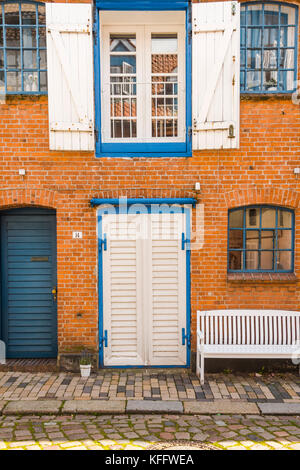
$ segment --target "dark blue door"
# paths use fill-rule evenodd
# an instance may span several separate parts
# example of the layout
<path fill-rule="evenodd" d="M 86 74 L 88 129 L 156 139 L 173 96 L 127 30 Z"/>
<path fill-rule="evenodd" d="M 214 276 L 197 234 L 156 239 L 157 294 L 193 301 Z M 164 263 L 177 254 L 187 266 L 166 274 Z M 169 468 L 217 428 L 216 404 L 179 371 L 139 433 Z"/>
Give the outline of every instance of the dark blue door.
<path fill-rule="evenodd" d="M 1 222 L 1 336 L 6 344 L 8 358 L 57 357 L 57 328 L 56 295 L 51 292 L 56 288 L 56 217 L 54 211 L 38 209 L 15 209 L 17 210 L 2 213 Z"/>

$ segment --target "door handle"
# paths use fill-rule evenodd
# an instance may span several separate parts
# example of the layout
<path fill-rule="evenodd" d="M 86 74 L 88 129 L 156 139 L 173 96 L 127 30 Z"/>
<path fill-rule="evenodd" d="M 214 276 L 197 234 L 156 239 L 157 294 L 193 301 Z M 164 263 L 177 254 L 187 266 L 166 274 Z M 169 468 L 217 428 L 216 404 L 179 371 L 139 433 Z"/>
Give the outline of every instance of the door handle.
<path fill-rule="evenodd" d="M 57 291 L 56 287 L 54 287 L 51 292 L 52 292 L 52 294 L 54 302 L 56 302 L 57 298 Z"/>

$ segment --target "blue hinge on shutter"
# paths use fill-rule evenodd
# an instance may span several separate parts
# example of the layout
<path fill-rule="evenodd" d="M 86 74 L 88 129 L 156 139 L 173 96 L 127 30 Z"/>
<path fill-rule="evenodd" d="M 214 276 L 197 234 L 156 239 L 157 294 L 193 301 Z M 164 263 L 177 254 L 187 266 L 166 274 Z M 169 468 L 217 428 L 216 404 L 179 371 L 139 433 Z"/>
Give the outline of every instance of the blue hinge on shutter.
<path fill-rule="evenodd" d="M 187 342 L 187 347 L 190 348 L 191 344 L 191 338 L 189 332 L 187 335 L 185 332 L 185 328 L 182 328 L 182 345 L 185 345 Z"/>
<path fill-rule="evenodd" d="M 107 330 L 104 330 L 104 334 L 101 338 L 100 336 L 99 343 L 100 350 L 103 346 L 102 345 L 102 343 L 104 343 L 104 347 L 107 347 L 108 345 L 108 337 Z"/>
<path fill-rule="evenodd" d="M 185 238 L 185 234 L 183 233 L 182 232 L 181 245 L 181 249 L 184 250 L 185 250 L 185 244 L 186 246 L 186 250 L 190 250 L 190 240 L 187 238 Z"/>
<path fill-rule="evenodd" d="M 99 245 L 99 249 L 102 250 L 102 247 L 105 252 L 107 249 L 107 241 L 106 234 L 104 234 L 103 237 L 104 238 L 99 240 L 100 244 Z"/>

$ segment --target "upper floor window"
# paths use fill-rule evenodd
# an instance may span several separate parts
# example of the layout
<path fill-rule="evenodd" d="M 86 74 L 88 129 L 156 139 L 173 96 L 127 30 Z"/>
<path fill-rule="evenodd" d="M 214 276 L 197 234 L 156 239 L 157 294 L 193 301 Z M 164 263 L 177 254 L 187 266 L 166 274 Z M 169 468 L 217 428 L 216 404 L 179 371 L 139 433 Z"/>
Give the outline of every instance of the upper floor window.
<path fill-rule="evenodd" d="M 290 92 L 294 91 L 296 87 L 297 57 L 297 36 L 298 10 L 296 6 L 275 2 L 252 2 L 241 5 L 241 91 L 249 93 L 271 93 Z"/>
<path fill-rule="evenodd" d="M 100 11 L 100 55 L 101 77 L 100 84 L 101 96 L 101 152 L 115 152 L 124 154 L 136 152 L 140 154 L 160 151 L 163 156 L 167 152 L 184 154 L 187 150 L 186 93 L 186 17 L 184 11 L 141 11 L 116 13 L 111 11 Z"/>
<path fill-rule="evenodd" d="M 239 271 L 240 272 L 292 272 L 294 263 L 294 211 L 285 208 L 268 206 L 253 206 L 235 209 L 229 211 L 228 235 L 228 271 L 233 272 Z"/>
<path fill-rule="evenodd" d="M 31 2 L 6 2 L 0 4 L 0 93 L 5 94 L 42 94 L 47 92 L 46 38 L 45 5 Z"/>

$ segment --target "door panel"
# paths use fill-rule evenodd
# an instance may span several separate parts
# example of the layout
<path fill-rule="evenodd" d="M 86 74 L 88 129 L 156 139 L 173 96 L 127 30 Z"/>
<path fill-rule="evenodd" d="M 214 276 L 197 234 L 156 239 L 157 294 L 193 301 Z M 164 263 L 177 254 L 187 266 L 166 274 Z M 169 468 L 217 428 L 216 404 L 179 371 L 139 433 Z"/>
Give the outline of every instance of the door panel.
<path fill-rule="evenodd" d="M 142 328 L 141 289 L 140 255 L 141 245 L 136 236 L 139 222 L 135 216 L 129 217 L 129 222 L 125 227 L 121 219 L 109 216 L 103 216 L 103 231 L 107 237 L 107 250 L 103 252 L 103 280 L 104 330 L 108 330 L 108 346 L 104 348 L 104 362 L 106 366 L 127 365 L 143 365 L 143 345 L 141 339 Z M 121 240 L 118 233 L 122 233 Z"/>
<path fill-rule="evenodd" d="M 102 219 L 102 233 L 106 233 L 107 249 L 102 252 L 103 260 L 103 310 L 104 328 L 108 334 L 108 343 L 104 350 L 104 366 L 114 365 L 127 366 L 141 365 L 148 366 L 186 365 L 186 346 L 182 346 L 182 328 L 186 328 L 186 251 L 181 248 L 181 236 L 185 231 L 185 215 L 180 213 L 171 215 L 159 214 L 141 214 L 128 216 L 128 222 L 124 222 L 120 215 L 104 215 Z M 123 232 L 123 240 L 118 239 L 121 228 Z"/>
<path fill-rule="evenodd" d="M 2 336 L 7 346 L 7 357 L 15 358 L 46 357 L 55 357 L 57 353 L 56 304 L 52 296 L 52 290 L 56 285 L 56 226 L 55 215 L 46 215 L 36 214 L 27 210 L 27 215 L 16 215 L 10 214 L 1 216 L 1 262 L 2 308 Z"/>

